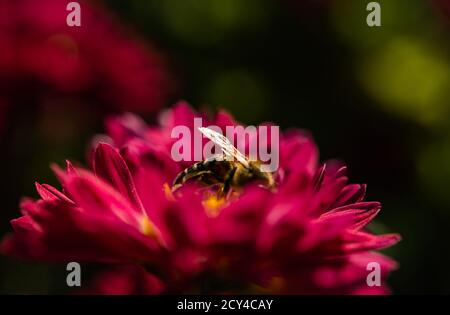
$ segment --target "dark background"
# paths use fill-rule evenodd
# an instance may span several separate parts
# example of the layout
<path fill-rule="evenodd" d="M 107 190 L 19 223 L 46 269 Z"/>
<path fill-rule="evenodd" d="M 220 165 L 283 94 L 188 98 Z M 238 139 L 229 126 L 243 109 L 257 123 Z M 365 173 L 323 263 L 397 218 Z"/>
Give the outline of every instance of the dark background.
<path fill-rule="evenodd" d="M 450 225 L 450 69 L 448 8 L 445 1 L 380 0 L 382 11 L 382 26 L 370 28 L 366 24 L 366 6 L 369 1 L 353 0 L 344 1 L 184 0 L 150 1 L 146 0 L 104 1 L 115 22 L 159 49 L 166 58 L 174 89 L 163 105 L 167 107 L 180 98 L 199 108 L 225 108 L 245 123 L 254 124 L 271 120 L 283 128 L 298 127 L 311 131 L 320 149 L 322 159 L 339 158 L 348 164 L 350 181 L 368 184 L 368 199 L 382 201 L 383 210 L 371 228 L 378 233 L 397 232 L 403 236 L 402 242 L 385 252 L 399 261 L 401 268 L 392 274 L 390 283 L 394 293 L 450 293 L 450 253 L 448 244 Z M 33 181 L 56 183 L 48 165 L 52 162 L 62 163 L 66 157 L 85 164 L 85 149 L 93 134 L 103 131 L 102 119 L 107 112 L 121 112 L 101 102 L 90 101 L 89 106 L 63 106 L 77 97 L 64 95 L 52 101 L 62 106 L 33 107 L 25 105 L 8 110 L 2 134 L 0 236 L 10 231 L 9 220 L 18 216 L 18 203 L 21 196 L 35 196 Z M 65 265 L 22 262 L 0 256 L 0 293 L 65 293 Z M 154 120 L 154 113 L 142 113 L 149 122 Z"/>

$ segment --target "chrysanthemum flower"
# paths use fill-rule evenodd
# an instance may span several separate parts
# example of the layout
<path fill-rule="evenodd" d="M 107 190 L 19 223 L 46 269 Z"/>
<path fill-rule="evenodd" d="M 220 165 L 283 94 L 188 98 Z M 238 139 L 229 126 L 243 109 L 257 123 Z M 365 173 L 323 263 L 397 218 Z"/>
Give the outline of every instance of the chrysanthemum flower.
<path fill-rule="evenodd" d="M 206 120 L 205 125 L 213 124 L 223 128 L 237 123 L 227 114 L 222 111 L 211 120 L 203 114 L 196 114 L 186 103 L 180 103 L 162 116 L 160 125 L 148 126 L 137 117 L 130 114 L 109 119 L 107 123 L 108 136 L 95 146 L 92 155 L 92 171 L 74 167 L 69 161 L 65 170 L 53 167 L 61 184 L 62 190 L 43 184 L 36 184 L 40 199 L 36 200 L 26 199 L 20 204 L 23 216 L 12 221 L 14 233 L 6 237 L 1 246 L 5 254 L 38 260 L 118 263 L 132 266 L 102 275 L 94 286 L 104 293 L 136 293 L 135 281 L 139 281 L 143 293 L 198 292 L 218 293 L 222 292 L 249 293 L 306 293 L 310 294 L 337 293 L 346 294 L 369 293 L 377 294 L 389 292 L 384 281 L 396 264 L 392 260 L 374 251 L 394 244 L 400 239 L 397 234 L 375 235 L 364 228 L 380 211 L 380 203 L 364 201 L 366 186 L 347 183 L 346 168 L 337 162 L 319 163 L 317 148 L 308 134 L 295 130 L 282 134 L 280 141 L 280 167 L 277 173 L 277 188 L 272 191 L 250 184 L 231 199 L 218 199 L 214 192 L 200 189 L 195 185 L 186 184 L 181 191 L 173 195 L 168 187 L 174 178 L 188 163 L 176 163 L 171 159 L 170 148 L 174 140 L 169 136 L 173 127 L 179 125 L 192 126 L 194 117 L 200 115 Z M 382 286 L 369 287 L 366 281 L 368 274 L 367 265 L 372 262 L 379 263 L 382 281 Z M 119 287 L 112 290 L 105 290 L 104 280 Z"/>

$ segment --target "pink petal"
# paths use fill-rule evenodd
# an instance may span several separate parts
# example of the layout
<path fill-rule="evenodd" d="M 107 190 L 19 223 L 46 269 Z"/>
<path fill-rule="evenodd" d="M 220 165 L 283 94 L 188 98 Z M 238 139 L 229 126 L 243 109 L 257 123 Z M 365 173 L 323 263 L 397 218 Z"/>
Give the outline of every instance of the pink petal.
<path fill-rule="evenodd" d="M 386 248 L 398 243 L 401 239 L 400 235 L 394 234 L 375 235 L 363 232 L 358 232 L 354 233 L 349 233 L 344 236 L 344 243 L 342 246 L 342 250 L 347 253 L 352 252 L 360 252 L 365 251 L 376 250 Z"/>
<path fill-rule="evenodd" d="M 36 182 L 35 185 L 38 192 L 42 199 L 47 200 L 58 200 L 67 202 L 73 205 L 74 205 L 73 201 L 71 200 L 66 196 L 55 188 L 47 184 L 42 185 Z"/>
<path fill-rule="evenodd" d="M 138 209 L 142 211 L 142 204 L 136 191 L 134 183 L 129 170 L 123 159 L 117 151 L 108 144 L 100 143 L 97 147 L 94 157 L 94 170 L 97 176 L 102 178 L 109 183 Z"/>
<path fill-rule="evenodd" d="M 135 226 L 139 224 L 139 215 L 141 212 L 130 204 L 127 199 L 109 185 L 86 171 L 80 171 L 80 176 L 69 176 L 65 178 L 65 184 L 73 199 L 80 208 L 84 211 L 102 214 L 104 215 L 115 216 L 128 223 Z"/>
<path fill-rule="evenodd" d="M 319 217 L 318 221 L 329 220 L 342 219 L 346 218 L 351 224 L 347 228 L 354 230 L 359 230 L 365 226 L 377 215 L 381 208 L 381 205 L 377 202 L 373 202 L 369 203 L 362 203 L 350 205 L 340 208 L 335 209 L 324 214 Z"/>
<path fill-rule="evenodd" d="M 346 204 L 350 204 L 359 202 L 363 200 L 366 192 L 366 185 L 353 184 L 345 187 L 341 192 L 339 196 L 332 207 L 334 208 L 337 207 L 342 206 Z"/>

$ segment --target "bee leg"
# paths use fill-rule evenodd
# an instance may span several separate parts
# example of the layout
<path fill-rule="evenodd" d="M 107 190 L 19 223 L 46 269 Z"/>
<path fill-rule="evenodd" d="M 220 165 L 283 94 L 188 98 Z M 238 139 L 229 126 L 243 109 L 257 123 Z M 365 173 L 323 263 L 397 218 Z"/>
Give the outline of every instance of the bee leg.
<path fill-rule="evenodd" d="M 229 173 L 226 178 L 223 184 L 219 190 L 218 193 L 218 198 L 228 197 L 227 196 L 230 190 L 232 181 L 236 171 L 236 168 L 233 168 Z"/>

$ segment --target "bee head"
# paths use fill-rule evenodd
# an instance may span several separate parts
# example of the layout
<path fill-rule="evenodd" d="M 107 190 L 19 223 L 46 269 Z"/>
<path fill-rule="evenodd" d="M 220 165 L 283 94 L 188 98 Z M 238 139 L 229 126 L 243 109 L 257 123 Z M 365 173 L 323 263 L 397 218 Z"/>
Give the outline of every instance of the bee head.
<path fill-rule="evenodd" d="M 263 164 L 259 161 L 250 161 L 249 164 L 249 168 L 247 168 L 248 174 L 247 173 L 248 179 L 248 181 L 254 181 L 266 187 L 271 188 L 274 186 L 274 181 L 272 173 L 268 172 L 261 171 L 261 164 Z"/>

